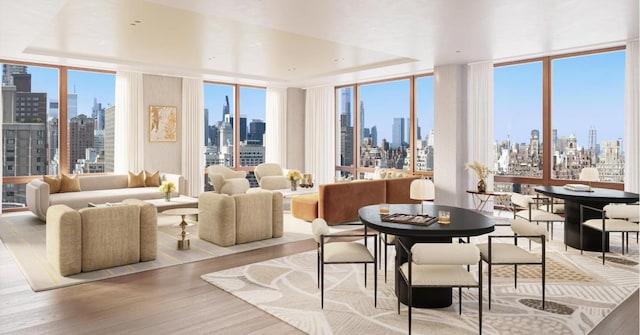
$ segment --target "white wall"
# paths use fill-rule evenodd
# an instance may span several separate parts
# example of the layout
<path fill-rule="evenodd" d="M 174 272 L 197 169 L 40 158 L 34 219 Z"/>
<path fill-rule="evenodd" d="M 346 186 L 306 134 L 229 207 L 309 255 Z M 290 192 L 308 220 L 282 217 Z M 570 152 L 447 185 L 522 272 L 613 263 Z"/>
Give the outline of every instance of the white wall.
<path fill-rule="evenodd" d="M 141 127 L 145 136 L 144 147 L 144 168 L 151 172 L 157 170 L 167 173 L 171 173 L 182 174 L 181 167 L 182 152 L 181 148 L 182 138 L 181 126 L 182 114 L 181 108 L 182 104 L 182 78 L 152 75 L 146 74 L 143 77 L 143 96 L 144 112 L 143 110 L 144 121 Z M 149 137 L 149 105 L 173 106 L 177 108 L 177 141 L 173 142 L 150 142 Z"/>

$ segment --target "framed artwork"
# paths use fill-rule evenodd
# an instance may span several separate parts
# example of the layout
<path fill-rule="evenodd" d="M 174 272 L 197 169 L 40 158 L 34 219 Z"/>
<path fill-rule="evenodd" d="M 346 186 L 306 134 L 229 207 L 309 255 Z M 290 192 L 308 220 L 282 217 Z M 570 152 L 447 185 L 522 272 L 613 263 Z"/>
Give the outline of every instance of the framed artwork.
<path fill-rule="evenodd" d="M 151 105 L 149 108 L 149 136 L 151 142 L 158 142 L 177 141 L 177 107 L 167 106 L 155 106 Z"/>

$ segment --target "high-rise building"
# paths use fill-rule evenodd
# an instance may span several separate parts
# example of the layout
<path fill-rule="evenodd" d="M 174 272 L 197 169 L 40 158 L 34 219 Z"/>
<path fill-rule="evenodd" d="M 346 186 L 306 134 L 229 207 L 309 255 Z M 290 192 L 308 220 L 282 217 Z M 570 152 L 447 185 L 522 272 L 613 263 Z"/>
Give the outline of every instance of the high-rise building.
<path fill-rule="evenodd" d="M 59 174 L 59 137 L 58 139 L 59 131 L 59 119 L 56 117 L 48 120 L 47 123 L 48 142 L 47 155 L 47 161 L 49 165 L 47 173 L 53 175 Z"/>
<path fill-rule="evenodd" d="M 98 103 L 96 98 L 94 98 L 92 109 L 92 113 L 91 117 L 95 119 L 96 125 L 96 130 L 104 130 L 104 126 L 105 120 L 104 110 L 101 103 Z"/>
<path fill-rule="evenodd" d="M 398 148 L 403 146 L 403 144 L 405 136 L 404 131 L 405 133 L 404 123 L 405 119 L 403 118 L 394 118 L 393 120 L 392 131 L 392 136 L 391 147 L 394 148 Z"/>
<path fill-rule="evenodd" d="M 67 113 L 67 120 L 69 120 L 79 115 L 76 113 L 78 112 L 77 107 L 77 101 L 78 97 L 76 93 L 75 92 L 73 93 L 68 93 L 67 98 L 67 108 L 68 112 Z"/>
<path fill-rule="evenodd" d="M 13 77 L 14 74 L 26 74 L 27 72 L 27 66 L 23 65 L 9 64 L 3 64 L 2 86 L 14 86 Z"/>
<path fill-rule="evenodd" d="M 259 145 L 264 145 L 264 136 L 266 129 L 266 124 L 263 120 L 257 119 L 253 119 L 250 123 L 249 127 L 248 142 Z"/>
<path fill-rule="evenodd" d="M 94 132 L 95 126 L 94 119 L 82 114 L 70 119 L 69 120 L 67 139 L 68 145 L 68 160 L 69 170 L 68 172 L 73 173 L 78 160 L 85 159 L 86 148 L 94 148 Z"/>
<path fill-rule="evenodd" d="M 599 148 L 597 140 L 597 131 L 595 127 L 596 126 L 591 126 L 589 130 L 588 136 L 589 144 L 588 142 L 588 147 L 591 157 L 592 164 L 593 163 L 597 163 L 598 161 L 599 152 Z"/>
<path fill-rule="evenodd" d="M 59 118 L 59 103 L 58 99 L 53 98 L 49 97 L 48 113 L 47 111 L 48 118 Z"/>
<path fill-rule="evenodd" d="M 345 117 L 345 122 L 341 124 L 344 126 L 351 126 L 352 117 L 351 106 L 351 88 L 345 88 L 341 90 L 341 114 L 346 116 Z"/>
<path fill-rule="evenodd" d="M 377 147 L 378 145 L 378 137 L 377 128 L 375 125 L 371 127 L 370 134 L 372 140 L 371 142 L 373 147 Z"/>
<path fill-rule="evenodd" d="M 230 113 L 230 109 L 229 98 L 228 96 L 225 96 L 225 103 L 223 104 L 222 113 L 222 121 L 225 121 L 227 117 Z"/>

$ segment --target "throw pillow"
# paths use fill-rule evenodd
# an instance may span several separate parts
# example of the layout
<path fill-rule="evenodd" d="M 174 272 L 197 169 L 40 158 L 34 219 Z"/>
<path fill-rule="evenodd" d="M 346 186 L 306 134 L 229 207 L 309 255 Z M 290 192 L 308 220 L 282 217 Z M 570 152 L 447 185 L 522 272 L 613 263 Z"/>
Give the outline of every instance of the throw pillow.
<path fill-rule="evenodd" d="M 61 180 L 59 176 L 50 176 L 44 175 L 42 180 L 48 184 L 49 184 L 50 190 L 50 194 L 59 193 L 61 188 Z"/>
<path fill-rule="evenodd" d="M 77 192 L 81 191 L 79 180 L 79 175 L 75 174 L 71 176 L 67 175 L 63 173 L 61 176 L 61 181 L 60 192 Z"/>
<path fill-rule="evenodd" d="M 147 187 L 154 186 L 160 186 L 160 182 L 159 171 L 155 171 L 154 173 L 151 173 L 145 170 L 144 172 L 145 176 L 145 184 Z"/>
<path fill-rule="evenodd" d="M 128 187 L 131 188 L 140 187 L 144 187 L 145 185 L 145 171 L 143 170 L 136 174 L 129 171 L 128 172 Z"/>

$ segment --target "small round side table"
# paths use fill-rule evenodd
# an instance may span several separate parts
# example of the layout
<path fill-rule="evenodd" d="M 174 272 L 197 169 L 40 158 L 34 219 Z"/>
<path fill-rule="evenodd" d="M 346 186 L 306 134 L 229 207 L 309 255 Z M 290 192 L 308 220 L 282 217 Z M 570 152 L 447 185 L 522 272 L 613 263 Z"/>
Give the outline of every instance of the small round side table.
<path fill-rule="evenodd" d="M 191 226 L 194 224 L 186 222 L 185 217 L 188 215 L 196 215 L 201 212 L 198 208 L 176 208 L 163 211 L 162 214 L 170 215 L 181 216 L 181 222 L 174 226 L 182 228 L 179 234 L 181 237 L 181 239 L 177 241 L 177 250 L 190 250 L 190 240 L 186 236 L 190 234 L 185 230 L 187 226 Z"/>

